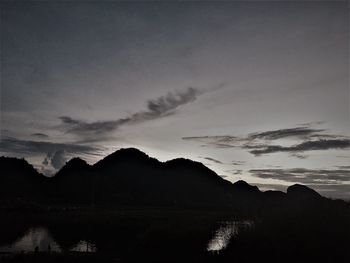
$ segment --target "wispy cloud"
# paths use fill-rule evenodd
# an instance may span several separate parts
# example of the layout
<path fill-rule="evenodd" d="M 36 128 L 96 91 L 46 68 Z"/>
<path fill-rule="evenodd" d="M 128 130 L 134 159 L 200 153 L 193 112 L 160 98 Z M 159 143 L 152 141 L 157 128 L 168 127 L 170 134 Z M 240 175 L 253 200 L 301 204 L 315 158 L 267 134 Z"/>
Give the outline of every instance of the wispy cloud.
<path fill-rule="evenodd" d="M 248 139 L 252 140 L 256 139 L 273 140 L 291 137 L 307 138 L 307 137 L 316 133 L 323 132 L 326 130 L 322 129 L 314 129 L 307 127 L 294 127 L 296 128 L 291 128 L 283 129 L 268 131 L 257 133 L 253 133 L 249 135 Z"/>
<path fill-rule="evenodd" d="M 232 165 L 239 166 L 239 165 L 243 165 L 247 162 L 243 161 L 232 161 Z"/>
<path fill-rule="evenodd" d="M 12 137 L 2 136 L 0 143 L 0 152 L 6 154 L 6 153 L 20 155 L 26 155 L 41 154 L 45 155 L 48 153 L 53 153 L 59 150 L 63 150 L 70 154 L 83 154 L 100 156 L 103 149 L 99 147 L 67 143 L 59 143 L 38 141 L 24 140 L 19 139 Z"/>
<path fill-rule="evenodd" d="M 350 140 L 347 136 L 324 133 L 328 130 L 322 129 L 316 129 L 305 126 L 301 126 L 299 127 L 274 130 L 261 132 L 251 133 L 246 136 L 218 135 L 182 137 L 182 139 L 201 143 L 203 147 L 226 148 L 240 148 L 246 150 L 256 156 L 273 153 L 282 152 L 288 153 L 293 157 L 304 159 L 308 157 L 303 152 L 319 150 L 328 150 L 335 149 L 342 150 L 350 148 Z M 291 146 L 287 146 L 272 144 L 272 142 L 280 139 L 296 141 L 298 142 Z"/>
<path fill-rule="evenodd" d="M 312 185 L 313 184 L 338 184 L 345 183 L 350 184 L 350 170 L 346 169 L 336 169 L 332 170 L 324 169 L 316 169 L 294 168 L 288 169 L 253 169 L 249 171 L 253 176 L 264 179 L 277 179 L 282 181 L 295 183 L 295 182 Z"/>
<path fill-rule="evenodd" d="M 34 133 L 30 135 L 32 136 L 32 137 L 40 139 L 46 139 L 50 137 L 46 134 L 42 133 Z"/>
<path fill-rule="evenodd" d="M 230 148 L 238 146 L 237 142 L 238 143 L 241 143 L 244 139 L 239 137 L 227 135 L 216 135 L 212 136 L 211 135 L 207 136 L 196 136 L 182 137 L 183 140 L 193 141 L 198 142 L 203 144 L 201 145 L 207 147 L 224 148 Z"/>
<path fill-rule="evenodd" d="M 232 170 L 227 170 L 224 172 L 230 173 L 234 175 L 242 175 L 243 171 L 244 170 L 238 169 L 230 169 Z"/>
<path fill-rule="evenodd" d="M 180 106 L 187 104 L 196 100 L 198 95 L 199 95 L 203 92 L 198 89 L 190 87 L 187 89 L 175 92 L 171 92 L 166 95 L 147 101 L 147 109 L 143 111 L 137 112 L 127 117 L 114 120 L 105 121 L 89 122 L 79 120 L 66 116 L 61 116 L 60 119 L 62 123 L 62 126 L 66 132 L 77 135 L 81 137 L 102 136 L 116 130 L 121 126 L 128 124 L 134 124 L 157 119 L 174 114 Z"/>
<path fill-rule="evenodd" d="M 216 159 L 208 157 L 204 157 L 202 158 L 213 162 L 219 164 L 224 164 L 222 162 Z"/>
<path fill-rule="evenodd" d="M 257 156 L 262 154 L 266 154 L 280 152 L 288 152 L 290 153 L 301 152 L 318 150 L 341 149 L 346 149 L 350 148 L 350 139 L 341 139 L 327 140 L 321 139 L 323 140 L 310 141 L 306 141 L 296 145 L 287 147 L 288 146 L 272 145 L 260 145 L 255 147 L 258 149 L 252 150 L 249 152 Z M 300 158 L 300 156 L 297 157 Z"/>

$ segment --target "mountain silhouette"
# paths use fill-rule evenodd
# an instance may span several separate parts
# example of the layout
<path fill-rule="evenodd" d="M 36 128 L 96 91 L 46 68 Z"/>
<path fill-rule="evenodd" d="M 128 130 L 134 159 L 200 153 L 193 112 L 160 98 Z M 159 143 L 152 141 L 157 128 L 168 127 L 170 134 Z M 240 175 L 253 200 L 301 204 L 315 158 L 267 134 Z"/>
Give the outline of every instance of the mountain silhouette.
<path fill-rule="evenodd" d="M 232 183 L 224 179 L 201 163 L 187 159 L 182 158 L 161 162 L 134 148 L 126 148 L 117 151 L 107 156 L 93 165 L 90 165 L 80 158 L 74 158 L 69 161 L 52 177 L 48 178 L 39 173 L 23 159 L 0 157 L 0 180 L 2 189 L 1 193 L 2 199 L 11 202 L 23 201 L 50 204 L 103 205 L 122 206 L 146 206 L 227 208 L 245 212 L 273 206 L 295 206 L 301 201 L 321 202 L 326 199 L 313 190 L 303 185 L 294 185 L 289 187 L 286 193 L 275 191 L 262 192 L 255 186 L 250 185 L 242 180 Z"/>
<path fill-rule="evenodd" d="M 20 159 L 8 157 L 0 157 L 0 197 L 1 203 L 12 203 L 10 204 L 18 203 L 22 204 L 26 203 L 30 203 L 37 200 L 41 196 L 43 195 L 46 190 L 46 185 L 49 179 L 35 170 L 35 168 L 26 161 L 24 159 Z"/>
<path fill-rule="evenodd" d="M 104 203 L 125 204 L 134 204 L 168 206 L 225 206 L 230 203 L 231 196 L 230 191 L 231 184 L 206 167 L 201 163 L 182 158 L 169 161 L 163 163 L 134 148 L 118 150 L 92 166 L 95 183 L 96 202 Z"/>
<path fill-rule="evenodd" d="M 91 166 L 83 160 L 79 158 L 73 158 L 64 165 L 56 174 L 53 178 L 50 178 L 50 183 L 49 188 L 51 189 L 50 194 L 50 198 L 53 202 L 64 203 L 92 203 L 91 194 L 93 190 L 92 181 L 92 175 Z"/>
<path fill-rule="evenodd" d="M 302 201 L 303 200 L 310 200 L 321 199 L 322 197 L 321 195 L 314 190 L 304 185 L 296 184 L 293 185 L 287 188 L 287 194 L 289 198 L 297 199 Z"/>

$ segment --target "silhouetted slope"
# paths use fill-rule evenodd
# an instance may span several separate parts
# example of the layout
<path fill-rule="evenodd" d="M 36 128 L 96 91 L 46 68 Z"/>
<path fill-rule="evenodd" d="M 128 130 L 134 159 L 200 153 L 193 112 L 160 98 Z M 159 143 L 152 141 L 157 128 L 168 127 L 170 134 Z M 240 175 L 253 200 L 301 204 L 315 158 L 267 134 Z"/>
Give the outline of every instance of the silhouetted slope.
<path fill-rule="evenodd" d="M 92 166 L 79 159 L 74 159 L 67 163 L 55 176 L 52 180 L 52 184 L 55 190 L 51 192 L 56 193 L 55 200 L 92 204 L 167 206 L 194 207 L 227 207 L 238 206 L 238 203 L 246 205 L 248 201 L 261 192 L 257 188 L 242 182 L 233 185 L 199 162 L 181 158 L 168 161 L 163 163 L 134 148 L 128 148 L 119 150 L 107 156 Z"/>
<path fill-rule="evenodd" d="M 70 160 L 56 173 L 57 174 L 53 177 L 57 179 L 69 175 L 69 178 L 72 178 L 72 176 L 84 176 L 86 171 L 89 171 L 91 167 L 90 165 L 86 163 L 87 162 L 79 158 L 74 158 Z"/>
<path fill-rule="evenodd" d="M 30 203 L 38 200 L 39 197 L 41 197 L 46 188 L 47 178 L 41 174 L 36 171 L 33 166 L 23 159 L 20 159 L 8 157 L 0 157 L 0 195 L 1 203 L 6 203 L 11 204 L 20 202 L 23 203 Z"/>
<path fill-rule="evenodd" d="M 297 199 L 301 201 L 304 200 L 313 200 L 322 198 L 322 196 L 314 190 L 304 185 L 296 184 L 293 185 L 287 188 L 287 196 L 290 198 Z"/>
<path fill-rule="evenodd" d="M 127 148 L 118 150 L 91 166 L 79 158 L 72 158 L 53 178 L 47 178 L 37 172 L 33 167 L 23 160 L 2 157 L 0 160 L 1 182 L 3 200 L 23 199 L 28 200 L 44 200 L 48 203 L 99 205 L 165 206 L 186 207 L 208 207 L 237 209 L 235 211 L 255 212 L 258 210 L 275 212 L 280 209 L 291 210 L 304 206 L 312 205 L 316 207 L 326 206 L 330 207 L 335 202 L 325 203 L 327 199 L 322 197 L 315 191 L 305 186 L 295 185 L 288 188 L 287 193 L 275 191 L 260 192 L 258 188 L 243 181 L 239 181 L 233 184 L 219 176 L 201 163 L 182 158 L 161 162 L 134 148 Z"/>
<path fill-rule="evenodd" d="M 50 188 L 51 186 L 51 197 L 52 201 L 59 202 L 63 201 L 67 203 L 93 203 L 94 199 L 93 176 L 92 169 L 90 165 L 83 160 L 79 158 L 74 158 L 69 161 L 62 167 L 51 180 Z"/>
<path fill-rule="evenodd" d="M 165 188 L 167 189 L 167 193 L 171 195 L 175 204 L 193 206 L 197 205 L 202 206 L 229 206 L 233 204 L 231 188 L 232 184 L 221 177 L 201 163 L 186 159 L 180 158 L 165 162 L 162 166 L 163 177 L 161 179 Z"/>
<path fill-rule="evenodd" d="M 161 163 L 157 160 L 134 148 L 128 148 L 119 150 L 109 155 L 100 161 L 93 165 L 93 169 L 95 180 L 96 203 L 101 203 L 129 205 L 131 204 L 135 205 L 138 204 L 142 205 L 147 204 L 162 204 L 161 196 L 158 193 L 162 191 L 159 181 L 161 176 Z M 159 191 L 155 191 L 156 187 Z"/>
<path fill-rule="evenodd" d="M 231 184 L 200 163 L 185 159 L 177 159 L 162 163 L 155 159 L 136 149 L 131 148 L 129 149 L 122 149 L 113 153 L 97 163 L 93 166 L 97 185 L 96 197 L 99 202 L 109 202 L 127 204 L 159 205 L 176 206 L 223 206 L 231 204 L 231 197 L 229 187 Z M 104 188 L 104 192 L 99 190 Z"/>

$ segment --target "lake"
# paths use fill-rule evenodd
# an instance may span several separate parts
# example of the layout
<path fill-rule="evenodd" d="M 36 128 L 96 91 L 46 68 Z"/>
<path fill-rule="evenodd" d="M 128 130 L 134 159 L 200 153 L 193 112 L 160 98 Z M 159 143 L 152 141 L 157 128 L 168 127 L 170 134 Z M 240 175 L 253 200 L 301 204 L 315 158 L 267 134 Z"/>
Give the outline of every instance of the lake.
<path fill-rule="evenodd" d="M 64 251 L 94 253 L 99 249 L 94 241 L 82 239 L 68 248 L 59 244 L 48 228 L 41 226 L 30 228 L 13 242 L 0 246 L 0 253 L 17 253 L 40 252 L 53 252 L 60 253 Z M 221 222 L 217 222 L 217 228 L 212 232 L 212 236 L 208 241 L 205 250 L 217 253 L 226 248 L 232 238 L 238 238 L 240 230 L 252 226 L 252 221 L 225 221 Z M 66 239 L 69 239 L 69 231 L 66 231 L 67 236 Z M 113 247 L 114 241 L 107 245 Z"/>

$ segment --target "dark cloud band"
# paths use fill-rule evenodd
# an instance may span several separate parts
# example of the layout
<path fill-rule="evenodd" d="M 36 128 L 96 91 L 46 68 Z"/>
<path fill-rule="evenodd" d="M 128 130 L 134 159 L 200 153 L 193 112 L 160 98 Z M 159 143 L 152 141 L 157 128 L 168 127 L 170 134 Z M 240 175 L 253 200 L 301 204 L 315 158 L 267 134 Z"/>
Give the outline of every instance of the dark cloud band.
<path fill-rule="evenodd" d="M 147 109 L 144 111 L 137 112 L 128 117 L 115 120 L 93 122 L 89 123 L 81 120 L 77 120 L 67 116 L 60 117 L 63 127 L 67 133 L 71 133 L 82 137 L 97 136 L 97 135 L 102 136 L 117 129 L 121 126 L 128 124 L 133 124 L 153 120 L 174 114 L 179 106 L 193 102 L 201 92 L 197 89 L 190 87 L 187 89 L 173 93 L 169 93 L 165 96 L 163 96 L 147 101 Z"/>
<path fill-rule="evenodd" d="M 3 137 L 0 142 L 0 152 L 13 154 L 24 155 L 42 154 L 46 155 L 49 152 L 55 152 L 59 150 L 63 150 L 71 154 L 84 154 L 100 156 L 102 148 L 90 146 L 75 144 L 61 143 L 45 142 L 39 141 L 23 140 L 11 137 Z"/>
<path fill-rule="evenodd" d="M 253 176 L 264 179 L 276 179 L 281 180 L 286 182 L 308 184 L 338 184 L 345 183 L 350 184 L 350 170 L 344 169 L 327 170 L 325 169 L 316 169 L 294 168 L 289 169 L 253 169 L 249 171 Z"/>
<path fill-rule="evenodd" d="M 204 136 L 200 136 L 182 137 L 183 140 L 193 141 L 202 143 L 202 146 L 220 148 L 239 148 L 247 150 L 252 154 L 256 156 L 273 153 L 282 152 L 290 153 L 290 156 L 302 159 L 308 158 L 303 153 L 308 151 L 323 150 L 331 150 L 333 149 L 342 150 L 350 148 L 350 140 L 348 137 L 340 135 L 328 134 L 320 133 L 327 131 L 324 129 L 315 129 L 305 126 L 292 128 L 275 130 L 255 133 L 252 133 L 245 137 L 240 137 L 228 135 Z M 303 141 L 297 144 L 290 146 L 274 145 L 270 141 L 282 139 L 292 139 L 290 138 L 298 139 Z"/>
<path fill-rule="evenodd" d="M 306 141 L 302 143 L 292 146 L 288 147 L 276 145 L 261 145 L 256 147 L 259 148 L 251 151 L 249 152 L 253 154 L 257 155 L 273 153 L 280 152 L 288 152 L 290 153 L 301 152 L 319 150 L 342 149 L 346 149 L 350 148 L 350 139 L 341 139 L 327 140 L 321 139 L 323 140 L 310 141 Z"/>

